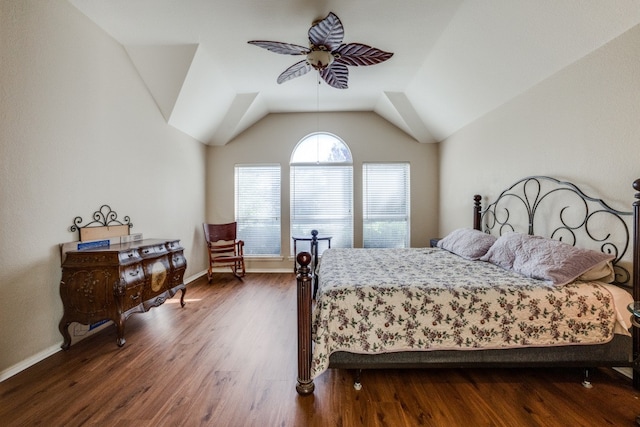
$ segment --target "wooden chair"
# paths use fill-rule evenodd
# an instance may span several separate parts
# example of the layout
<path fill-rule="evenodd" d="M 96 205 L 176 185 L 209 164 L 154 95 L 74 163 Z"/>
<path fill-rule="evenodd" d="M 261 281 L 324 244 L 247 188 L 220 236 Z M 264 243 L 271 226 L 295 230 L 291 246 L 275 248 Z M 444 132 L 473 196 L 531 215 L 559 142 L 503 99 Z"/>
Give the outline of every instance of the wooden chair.
<path fill-rule="evenodd" d="M 210 284 L 212 280 L 213 272 L 213 267 L 230 267 L 236 277 L 240 278 L 245 275 L 245 267 L 243 255 L 243 250 L 244 242 L 237 239 L 237 222 L 223 224 L 211 224 L 203 223 L 204 233 L 208 248 L 209 263 L 208 272 L 208 279 Z"/>

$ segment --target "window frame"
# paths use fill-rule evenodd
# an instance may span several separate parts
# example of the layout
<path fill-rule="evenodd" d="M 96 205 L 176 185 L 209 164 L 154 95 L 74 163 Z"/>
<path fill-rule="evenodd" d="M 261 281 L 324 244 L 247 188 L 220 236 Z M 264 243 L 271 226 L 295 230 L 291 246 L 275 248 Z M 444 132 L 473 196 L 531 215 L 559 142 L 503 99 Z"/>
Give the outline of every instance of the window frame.
<path fill-rule="evenodd" d="M 383 247 L 410 247 L 411 241 L 411 192 L 410 177 L 411 173 L 410 162 L 363 162 L 362 169 L 362 248 Z M 376 230 L 384 230 L 379 232 L 377 237 L 373 236 L 372 226 L 377 225 Z M 379 168 L 378 177 L 372 174 Z M 404 194 L 404 198 L 400 200 L 396 196 Z M 381 193 L 387 193 L 387 197 L 381 197 Z M 400 237 L 403 233 L 404 235 L 400 244 Z M 397 226 L 404 224 L 401 229 Z M 403 212 L 399 213 L 400 208 Z"/>
<path fill-rule="evenodd" d="M 234 164 L 234 217 L 238 225 L 238 238 L 245 241 L 244 249 L 245 257 L 282 257 L 282 166 L 278 163 L 257 164 Z M 269 177 L 262 176 L 254 182 L 265 184 L 267 178 L 271 183 L 271 195 L 265 199 L 265 195 L 269 195 L 262 186 L 260 191 L 244 194 L 251 199 L 246 203 L 239 199 L 239 181 L 240 177 L 238 171 L 258 170 L 259 169 L 269 170 Z M 242 211 L 247 207 L 240 204 L 258 206 L 266 202 L 272 210 L 271 215 L 266 214 L 254 216 L 245 215 Z M 265 253 L 253 252 L 253 242 L 262 242 L 260 247 L 273 246 L 274 251 Z M 245 227 L 252 227 L 259 231 L 247 234 Z M 278 231 L 264 233 L 275 227 Z M 273 187 L 274 182 L 278 187 Z M 264 243 L 270 241 L 274 243 Z"/>
<path fill-rule="evenodd" d="M 318 230 L 321 236 L 332 236 L 331 247 L 353 247 L 354 239 L 354 190 L 353 159 L 349 147 L 340 137 L 328 132 L 314 132 L 301 139 L 293 149 L 290 159 L 290 230 L 291 236 L 298 236 L 310 235 L 312 229 Z M 342 158 L 341 162 L 319 157 L 304 159 L 296 158 L 299 148 L 318 135 L 329 138 L 336 144 L 333 148 L 339 150 L 335 157 Z M 342 190 L 332 196 L 327 193 L 318 194 L 318 187 Z M 319 249 L 319 254 L 326 248 L 321 241 Z M 310 174 L 314 170 L 322 171 L 318 175 Z M 294 257 L 293 250 L 293 243 L 289 251 Z M 316 212 L 322 212 L 324 215 L 317 215 Z"/>

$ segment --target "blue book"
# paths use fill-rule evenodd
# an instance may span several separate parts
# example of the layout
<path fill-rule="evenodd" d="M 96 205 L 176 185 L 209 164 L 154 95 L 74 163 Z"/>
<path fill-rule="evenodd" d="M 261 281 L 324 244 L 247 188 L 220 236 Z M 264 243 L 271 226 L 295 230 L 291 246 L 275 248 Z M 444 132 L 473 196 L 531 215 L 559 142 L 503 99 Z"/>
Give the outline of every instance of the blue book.
<path fill-rule="evenodd" d="M 94 329 L 108 322 L 110 320 L 106 319 L 92 324 L 89 327 L 89 331 Z"/>
<path fill-rule="evenodd" d="M 110 240 L 98 240 L 100 241 L 95 241 L 78 243 L 77 248 L 79 250 L 93 249 L 98 248 L 109 247 L 110 245 Z"/>

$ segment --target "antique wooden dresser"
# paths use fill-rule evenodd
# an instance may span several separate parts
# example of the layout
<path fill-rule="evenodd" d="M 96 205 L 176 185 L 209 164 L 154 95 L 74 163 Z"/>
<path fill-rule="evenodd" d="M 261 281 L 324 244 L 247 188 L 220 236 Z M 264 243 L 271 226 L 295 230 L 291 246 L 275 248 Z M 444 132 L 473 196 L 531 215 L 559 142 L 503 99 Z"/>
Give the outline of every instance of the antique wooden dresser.
<path fill-rule="evenodd" d="M 64 339 L 62 349 L 68 349 L 71 343 L 71 337 L 68 330 L 71 323 L 93 324 L 106 319 L 113 321 L 117 329 L 117 344 L 122 347 L 125 343 L 124 328 L 126 319 L 133 313 L 145 312 L 152 308 L 160 305 L 177 293 L 178 289 L 182 291 L 180 303 L 183 308 L 186 289 L 183 279 L 187 264 L 179 240 L 169 240 L 149 239 L 136 242 L 111 245 L 107 247 L 67 252 L 62 267 L 62 277 L 60 285 L 60 292 L 65 312 L 58 326 Z"/>

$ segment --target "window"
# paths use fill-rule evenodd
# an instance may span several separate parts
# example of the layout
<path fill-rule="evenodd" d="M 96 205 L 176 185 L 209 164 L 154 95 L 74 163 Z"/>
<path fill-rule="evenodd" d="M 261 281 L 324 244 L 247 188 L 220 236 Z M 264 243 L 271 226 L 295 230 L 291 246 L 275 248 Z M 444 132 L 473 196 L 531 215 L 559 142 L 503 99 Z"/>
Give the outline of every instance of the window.
<path fill-rule="evenodd" d="M 291 159 L 291 236 L 310 236 L 311 230 L 318 230 L 320 236 L 332 236 L 331 247 L 353 247 L 353 170 L 351 153 L 346 144 L 336 136 L 326 133 L 314 133 L 302 139 L 294 149 Z M 319 253 L 325 248 L 319 247 Z"/>
<path fill-rule="evenodd" d="M 394 248 L 409 247 L 409 229 L 410 195 L 409 184 L 410 180 L 408 163 L 364 163 L 363 171 L 363 247 L 368 248 L 389 247 Z"/>
<path fill-rule="evenodd" d="M 235 165 L 235 217 L 238 224 L 238 238 L 245 242 L 244 251 L 245 255 L 261 255 L 265 256 L 281 254 L 281 225 L 280 221 L 281 215 L 280 197 L 281 183 L 281 165 Z"/>

